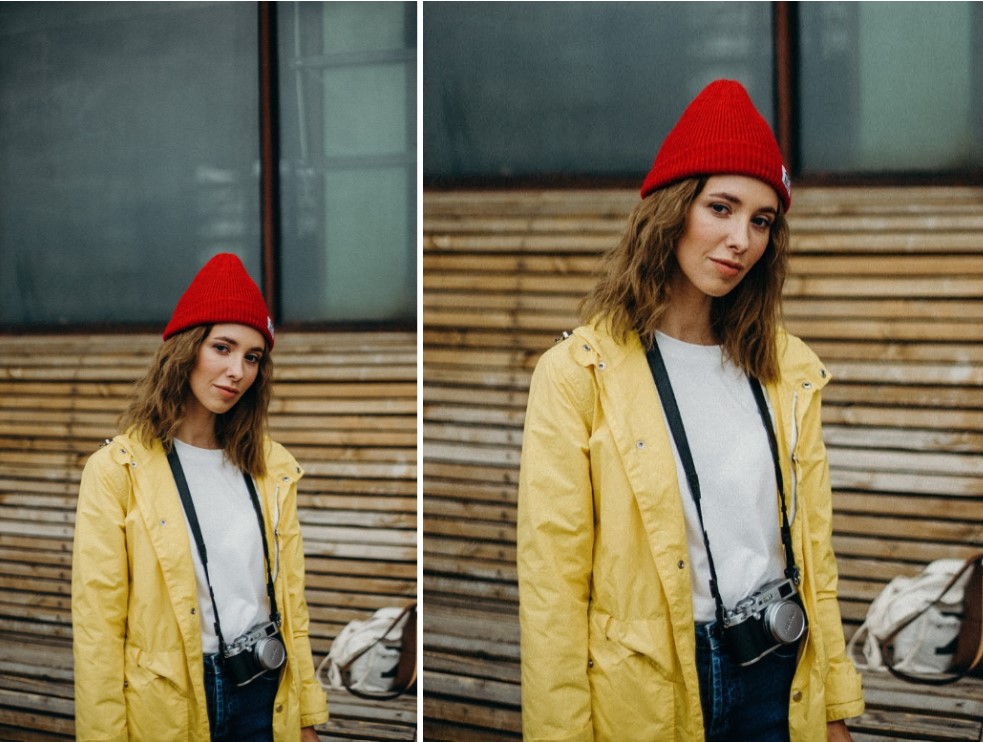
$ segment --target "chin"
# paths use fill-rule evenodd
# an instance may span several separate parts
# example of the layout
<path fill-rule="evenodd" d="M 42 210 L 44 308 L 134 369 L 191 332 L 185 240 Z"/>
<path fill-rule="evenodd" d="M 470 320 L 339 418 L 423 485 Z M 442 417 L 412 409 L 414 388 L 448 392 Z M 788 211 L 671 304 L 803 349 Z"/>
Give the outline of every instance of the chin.
<path fill-rule="evenodd" d="M 717 299 L 725 297 L 735 290 L 739 284 L 735 283 L 734 285 L 722 286 L 710 286 L 703 289 L 703 293 L 713 299 Z"/>

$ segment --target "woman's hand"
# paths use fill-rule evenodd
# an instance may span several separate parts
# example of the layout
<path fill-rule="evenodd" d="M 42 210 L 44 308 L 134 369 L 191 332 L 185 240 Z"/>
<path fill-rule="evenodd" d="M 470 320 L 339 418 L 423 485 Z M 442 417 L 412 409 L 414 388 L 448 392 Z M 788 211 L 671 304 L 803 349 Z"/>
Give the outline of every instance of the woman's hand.
<path fill-rule="evenodd" d="M 852 737 L 844 721 L 827 722 L 827 736 L 828 742 L 852 742 Z"/>
<path fill-rule="evenodd" d="M 312 725 L 311 727 L 303 727 L 301 730 L 301 742 L 320 742 L 320 738 Z"/>

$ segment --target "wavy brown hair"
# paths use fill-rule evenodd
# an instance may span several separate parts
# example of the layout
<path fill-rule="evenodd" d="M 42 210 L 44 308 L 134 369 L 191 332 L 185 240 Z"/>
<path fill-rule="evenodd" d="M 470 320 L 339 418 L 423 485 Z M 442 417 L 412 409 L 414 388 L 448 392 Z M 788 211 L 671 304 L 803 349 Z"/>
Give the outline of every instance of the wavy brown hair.
<path fill-rule="evenodd" d="M 171 448 L 175 433 L 183 418 L 186 400 L 190 392 L 190 374 L 196 363 L 198 352 L 211 330 L 211 326 L 199 326 L 174 335 L 160 345 L 144 378 L 136 384 L 128 407 L 119 419 L 120 431 L 133 431 L 145 445 L 152 445 L 154 440 L 160 440 L 168 452 Z M 235 405 L 226 413 L 216 416 L 215 431 L 217 439 L 229 461 L 252 476 L 258 477 L 265 473 L 265 439 L 267 428 L 268 408 L 272 393 L 273 363 L 268 352 L 262 354 L 256 379 Z"/>
<path fill-rule="evenodd" d="M 618 245 L 603 257 L 600 267 L 601 276 L 580 306 L 581 320 L 588 322 L 606 322 L 617 339 L 624 341 L 630 332 L 637 332 L 644 344 L 650 342 L 671 300 L 671 278 L 678 268 L 674 248 L 685 230 L 688 210 L 705 186 L 707 178 L 692 178 L 658 189 L 641 201 L 630 214 L 625 232 Z M 776 381 L 779 376 L 777 331 L 782 315 L 781 297 L 788 266 L 789 230 L 783 210 L 780 203 L 764 254 L 735 289 L 723 297 L 713 299 L 711 309 L 711 328 L 729 358 L 747 374 L 764 382 Z"/>

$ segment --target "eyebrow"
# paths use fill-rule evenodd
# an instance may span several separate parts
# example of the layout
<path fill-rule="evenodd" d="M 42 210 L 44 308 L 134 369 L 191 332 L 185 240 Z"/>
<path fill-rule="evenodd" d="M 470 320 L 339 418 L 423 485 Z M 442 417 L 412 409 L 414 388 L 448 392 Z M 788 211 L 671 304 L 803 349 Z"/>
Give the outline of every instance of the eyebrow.
<path fill-rule="evenodd" d="M 735 205 L 742 205 L 743 201 L 738 197 L 727 192 L 714 192 L 716 193 L 706 194 L 711 198 L 718 198 L 729 202 Z M 773 214 L 777 214 L 777 207 L 765 206 L 757 211 L 765 211 Z"/>
<path fill-rule="evenodd" d="M 239 342 L 232 338 L 225 336 L 217 336 L 211 339 L 213 340 L 222 341 L 230 345 L 237 347 L 239 346 Z M 263 353 L 265 352 L 265 348 L 259 346 L 255 346 L 248 352 L 256 352 Z"/>

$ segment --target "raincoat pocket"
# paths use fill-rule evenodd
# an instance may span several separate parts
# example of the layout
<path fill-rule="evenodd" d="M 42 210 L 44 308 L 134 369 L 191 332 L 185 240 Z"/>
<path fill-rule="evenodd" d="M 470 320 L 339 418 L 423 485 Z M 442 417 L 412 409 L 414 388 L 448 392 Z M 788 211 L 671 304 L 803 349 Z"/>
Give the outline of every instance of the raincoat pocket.
<path fill-rule="evenodd" d="M 673 739 L 675 724 L 674 644 L 667 620 L 621 620 L 601 614 L 592 616 L 589 644 L 589 674 L 592 698 L 592 715 L 596 739 L 622 740 L 631 739 Z"/>
<path fill-rule="evenodd" d="M 181 651 L 149 651 L 127 646 L 125 653 L 124 681 L 124 692 L 127 714 L 127 729 L 130 740 L 160 741 L 186 739 L 188 735 L 189 717 L 189 703 L 185 689 L 184 656 Z"/>

